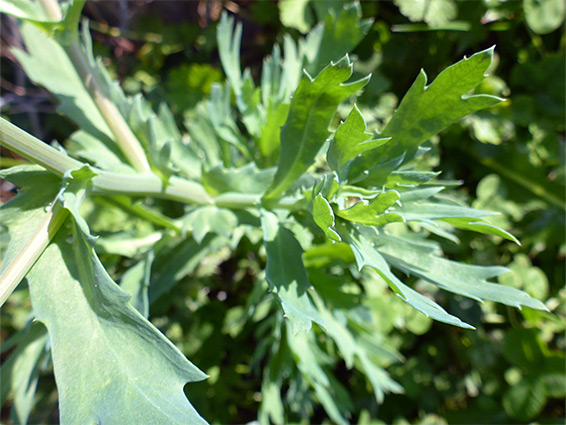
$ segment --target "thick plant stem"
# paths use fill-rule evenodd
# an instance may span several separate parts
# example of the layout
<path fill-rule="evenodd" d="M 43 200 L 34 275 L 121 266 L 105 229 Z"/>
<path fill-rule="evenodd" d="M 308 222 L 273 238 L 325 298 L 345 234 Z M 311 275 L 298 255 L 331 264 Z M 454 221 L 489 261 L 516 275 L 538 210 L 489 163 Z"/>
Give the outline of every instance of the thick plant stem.
<path fill-rule="evenodd" d="M 65 49 L 68 56 L 108 126 L 114 135 L 118 145 L 128 161 L 137 171 L 150 173 L 151 169 L 142 146 L 137 138 L 134 134 L 122 115 L 103 89 L 99 79 L 93 71 L 77 37 L 73 37 L 74 39 Z M 55 20 L 62 20 L 61 12 L 56 0 L 41 0 L 42 5 L 49 16 Z"/>
<path fill-rule="evenodd" d="M 206 205 L 215 205 L 219 207 L 235 209 L 255 208 L 262 202 L 261 194 L 231 193 L 223 193 L 213 198 L 200 183 L 172 175 L 167 185 L 156 175 L 152 173 L 127 174 L 106 171 L 91 167 L 98 174 L 92 179 L 93 193 L 101 195 L 112 195 L 151 196 L 159 198 L 172 200 L 187 204 Z M 0 145 L 43 167 L 57 175 L 62 177 L 66 172 L 84 167 L 86 164 L 68 156 L 64 153 L 55 149 L 0 117 Z M 279 209 L 295 209 L 296 200 L 292 197 L 270 200 L 270 208 Z"/>
<path fill-rule="evenodd" d="M 117 108 L 104 92 L 96 76 L 92 71 L 85 54 L 81 47 L 77 41 L 73 41 L 66 50 L 70 59 L 102 115 L 115 137 L 121 150 L 127 159 L 137 171 L 143 172 L 147 172 L 151 170 L 144 151 L 140 143 L 123 117 Z"/>
<path fill-rule="evenodd" d="M 62 16 L 60 8 L 56 1 L 48 0 L 40 0 L 40 2 L 45 11 L 49 17 L 53 19 L 55 21 L 60 21 L 62 18 Z"/>
<path fill-rule="evenodd" d="M 52 172 L 61 176 L 68 170 L 76 169 L 82 167 L 84 164 L 49 146 L 33 136 L 2 118 L 0 118 L 0 144 L 15 153 L 43 167 Z"/>
<path fill-rule="evenodd" d="M 190 204 L 212 204 L 213 200 L 201 184 L 174 176 L 170 178 L 167 185 L 156 175 L 152 173 L 128 174 L 109 172 L 92 168 L 97 174 L 92 180 L 94 192 L 104 194 L 116 194 L 140 196 L 151 196 L 168 199 Z M 10 150 L 60 176 L 64 175 L 68 171 L 83 167 L 87 164 L 70 157 L 46 144 L 0 117 L 0 144 Z"/>
<path fill-rule="evenodd" d="M 0 308 L 42 254 L 65 220 L 68 215 L 68 211 L 56 202 L 54 206 L 47 212 L 32 236 L 26 243 L 0 276 Z"/>

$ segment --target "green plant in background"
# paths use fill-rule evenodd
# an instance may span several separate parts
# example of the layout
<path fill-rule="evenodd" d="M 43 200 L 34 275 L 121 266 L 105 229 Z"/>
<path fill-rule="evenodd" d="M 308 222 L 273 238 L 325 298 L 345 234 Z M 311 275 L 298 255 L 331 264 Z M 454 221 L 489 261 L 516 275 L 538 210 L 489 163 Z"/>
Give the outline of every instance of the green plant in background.
<path fill-rule="evenodd" d="M 1 175 L 22 189 L 19 195 L 1 208 L 4 255 L 1 278 L 2 302 L 25 275 L 34 318 L 2 346 L 4 351 L 16 346 L 2 369 L 2 400 L 12 393 L 14 419 L 25 423 L 32 408 L 40 371 L 53 365 L 62 422 L 133 423 L 138 422 L 199 423 L 210 417 L 219 422 L 235 421 L 233 406 L 258 406 L 260 423 L 309 420 L 321 405 L 332 422 L 345 423 L 353 414 L 362 421 L 355 396 L 341 383 L 339 365 L 351 372 L 357 393 L 371 391 L 380 403 L 385 392 L 398 393 L 403 388 L 383 369 L 400 359 L 400 342 L 386 336 L 396 327 L 419 335 L 430 329 L 430 318 L 464 328 L 473 326 L 442 308 L 429 296 L 438 288 L 479 301 L 488 300 L 523 308 L 536 321 L 547 307 L 518 288 L 487 281 L 499 275 L 504 284 L 505 267 L 482 267 L 446 259 L 439 240 L 457 241 L 456 228 L 516 241 L 512 235 L 484 218 L 495 212 L 468 207 L 445 188 L 456 184 L 441 180 L 424 160 L 427 140 L 460 118 L 501 102 L 497 96 L 468 93 L 484 81 L 494 50 L 484 50 L 445 69 L 430 85 L 423 70 L 379 134 L 368 131 L 364 109 L 351 101 L 369 82 L 367 77 L 352 81 L 353 65 L 348 55 L 371 29 L 372 21 L 360 19 L 360 5 L 341 6 L 330 12 L 297 43 L 287 35 L 264 61 L 259 86 L 248 69 L 241 71 L 240 56 L 241 27 L 224 14 L 217 28 L 218 51 L 227 81 L 219 85 L 214 75 L 206 77 L 211 94 L 184 117 L 188 135 L 181 133 L 169 108 L 161 103 L 157 114 L 141 95 L 127 97 L 94 57 L 87 22 L 77 31 L 82 2 L 64 4 L 62 16 L 53 2 L 0 3 L 3 11 L 24 19 L 21 30 L 28 52 L 14 51 L 29 77 L 56 95 L 62 111 L 81 128 L 69 137 L 66 150 L 51 148 L 4 120 L 0 123 L 2 145 L 41 166 L 16 166 Z M 522 394 L 545 394 L 516 415 L 529 418 L 548 397 L 561 397 L 551 384 L 557 379 L 556 367 L 536 369 L 505 351 L 517 369 L 508 378 L 522 383 L 506 396 L 505 406 L 514 406 Z M 213 393 L 198 391 L 204 384 L 191 384 L 185 389 L 202 418 L 183 395 L 183 385 L 206 378 L 181 351 L 209 375 Z M 187 330 L 166 317 L 171 306 L 194 317 Z M 235 260 L 237 272 L 221 282 L 215 280 L 215 267 Z M 537 346 L 542 356 L 554 356 L 535 336 L 518 333 L 511 337 Z M 230 359 L 221 354 L 243 341 L 254 341 L 257 346 Z M 261 389 L 248 386 L 244 376 L 253 373 L 261 377 Z M 228 361 L 236 374 L 220 374 L 219 363 Z M 191 107 L 199 99 L 187 93 L 188 103 L 174 101 L 182 108 Z M 235 402 L 229 388 L 238 388 L 247 398 Z M 405 275 L 419 279 L 415 286 L 407 283 Z M 336 118 L 336 110 L 345 111 L 343 123 Z M 25 294 L 13 293 L 16 304 Z M 298 29 L 308 31 L 308 20 Z"/>

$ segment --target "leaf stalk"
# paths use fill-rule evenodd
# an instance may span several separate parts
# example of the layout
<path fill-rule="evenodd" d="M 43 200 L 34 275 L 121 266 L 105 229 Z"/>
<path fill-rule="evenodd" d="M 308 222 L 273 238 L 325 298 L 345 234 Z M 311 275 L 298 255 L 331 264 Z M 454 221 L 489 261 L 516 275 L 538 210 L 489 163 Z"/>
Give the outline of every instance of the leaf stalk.
<path fill-rule="evenodd" d="M 93 71 L 85 54 L 78 40 L 78 31 L 77 31 L 69 45 L 64 47 L 68 56 L 108 126 L 116 138 L 116 142 L 130 164 L 139 172 L 147 172 L 152 171 L 143 148 L 141 144 L 117 108 L 105 92 L 102 85 L 97 76 Z M 56 21 L 60 21 L 62 18 L 61 11 L 56 0 L 41 0 L 41 4 L 48 15 Z"/>
<path fill-rule="evenodd" d="M 9 265 L 4 270 L 0 276 L 0 307 L 1 307 L 42 254 L 65 220 L 68 215 L 68 210 L 62 207 L 61 203 L 55 202 L 55 205 L 48 211 L 36 230 Z"/>
<path fill-rule="evenodd" d="M 201 184 L 174 176 L 170 178 L 166 186 L 162 179 L 153 173 L 128 174 L 103 171 L 92 167 L 97 174 L 93 179 L 93 192 L 103 194 L 142 196 L 150 196 L 177 201 L 190 204 L 213 204 L 211 197 Z M 87 164 L 72 158 L 48 145 L 14 125 L 4 119 L 0 118 L 0 144 L 10 150 L 62 177 L 67 171 L 77 169 Z"/>

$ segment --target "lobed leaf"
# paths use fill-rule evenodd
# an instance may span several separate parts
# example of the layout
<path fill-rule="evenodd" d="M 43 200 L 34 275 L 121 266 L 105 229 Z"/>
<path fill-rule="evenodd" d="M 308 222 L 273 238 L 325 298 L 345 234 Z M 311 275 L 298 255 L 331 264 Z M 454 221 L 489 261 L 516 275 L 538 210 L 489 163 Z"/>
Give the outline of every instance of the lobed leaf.
<path fill-rule="evenodd" d="M 263 209 L 261 219 L 264 235 L 264 242 L 267 253 L 266 278 L 281 302 L 285 315 L 289 320 L 293 333 L 310 330 L 313 321 L 324 327 L 325 323 L 320 317 L 309 298 L 308 291 L 310 287 L 306 270 L 302 260 L 302 249 L 294 234 L 280 223 L 276 215 Z"/>
<path fill-rule="evenodd" d="M 502 99 L 489 95 L 466 95 L 485 79 L 485 74 L 492 61 L 494 47 L 479 52 L 447 68 L 427 87 L 427 74 L 422 70 L 417 78 L 401 102 L 397 110 L 381 134 L 382 137 L 391 137 L 392 141 L 379 150 L 380 163 L 403 156 L 402 163 L 408 162 L 416 156 L 421 144 L 444 129 L 457 120 L 469 114 L 499 103 Z M 375 167 L 375 158 L 370 155 L 364 155 L 355 162 L 353 175 L 362 175 L 364 170 L 369 170 Z"/>
<path fill-rule="evenodd" d="M 289 348 L 296 357 L 297 366 L 308 383 L 314 390 L 320 402 L 332 421 L 338 424 L 345 425 L 348 423 L 346 419 L 349 415 L 352 408 L 352 402 L 348 393 L 341 383 L 335 378 L 331 372 L 326 370 L 324 364 L 329 362 L 328 355 L 322 351 L 311 334 L 304 333 L 293 334 L 289 331 L 288 340 Z"/>
<path fill-rule="evenodd" d="M 220 193 L 233 192 L 255 194 L 262 194 L 269 186 L 273 178 L 275 172 L 274 168 L 261 170 L 252 162 L 240 168 L 225 168 L 219 165 L 203 172 L 202 178 L 203 184 L 209 193 L 216 195 Z"/>
<path fill-rule="evenodd" d="M 313 80 L 307 73 L 302 79 L 293 97 L 287 121 L 281 131 L 281 151 L 277 171 L 272 184 L 266 193 L 265 198 L 270 199 L 278 197 L 291 187 L 296 180 L 308 169 L 329 134 L 328 127 L 340 103 L 367 84 L 368 78 L 345 84 L 352 74 L 352 65 L 347 55 L 346 56 L 339 61 L 328 66 Z"/>
<path fill-rule="evenodd" d="M 44 323 L 48 331 L 59 397 L 61 423 L 168 423 L 172 424 L 205 423 L 186 398 L 183 389 L 185 383 L 203 380 L 206 376 L 186 359 L 178 349 L 128 303 L 128 296 L 114 283 L 101 264 L 92 247 L 94 241 L 84 221 L 78 214 L 78 208 L 92 174 L 85 168 L 71 174 L 66 190 L 62 194 L 62 201 L 73 217 L 66 228 L 62 228 L 28 275 L 32 303 L 37 319 Z"/>
<path fill-rule="evenodd" d="M 531 297 L 526 293 L 515 288 L 499 284 L 488 282 L 487 279 L 498 276 L 508 271 L 505 267 L 494 266 L 488 267 L 464 264 L 448 260 L 440 257 L 428 249 L 406 238 L 387 235 L 379 235 L 372 239 L 375 243 L 378 250 L 392 266 L 411 275 L 419 277 L 438 285 L 445 290 L 471 298 L 477 301 L 488 300 L 516 307 L 526 306 L 534 309 L 547 310 L 546 306 L 541 302 Z"/>
<path fill-rule="evenodd" d="M 398 294 L 402 299 L 419 311 L 431 318 L 445 323 L 469 329 L 473 329 L 473 327 L 454 316 L 449 314 L 435 302 L 407 286 L 392 273 L 387 262 L 367 238 L 356 227 L 343 225 L 339 230 L 342 237 L 350 246 L 355 256 L 358 267 L 360 270 L 367 266 L 372 268 L 388 283 L 392 290 Z"/>
<path fill-rule="evenodd" d="M 350 53 L 360 42 L 365 36 L 373 24 L 373 19 L 369 19 L 361 20 L 362 12 L 359 2 L 352 2 L 336 7 L 334 10 L 332 3 L 327 4 L 323 9 L 329 10 L 327 16 L 309 34 L 305 44 L 309 44 L 308 46 L 304 45 L 303 50 L 308 62 L 306 63 L 305 68 L 309 74 L 316 75 L 332 61 L 337 61 L 345 55 Z"/>
<path fill-rule="evenodd" d="M 329 335 L 335 342 L 341 353 L 346 365 L 346 367 L 350 369 L 355 366 L 363 372 L 368 378 L 374 390 L 375 396 L 378 403 L 382 403 L 386 391 L 390 391 L 394 393 L 403 393 L 402 387 L 393 380 L 386 371 L 375 362 L 372 358 L 380 351 L 387 351 L 386 347 L 380 346 L 378 349 L 370 344 L 364 344 L 364 338 L 350 328 L 344 319 L 340 320 L 336 316 L 343 311 L 332 311 L 324 306 L 320 297 L 317 297 L 317 307 L 322 317 L 327 325 L 327 330 Z M 387 352 L 387 356 L 394 356 L 395 353 Z"/>
<path fill-rule="evenodd" d="M 185 220 L 186 227 L 192 232 L 194 240 L 200 244 L 208 233 L 214 233 L 229 239 L 238 223 L 238 220 L 236 216 L 231 210 L 214 206 L 205 206 L 198 208 L 191 212 Z"/>
<path fill-rule="evenodd" d="M 391 139 L 376 139 L 372 138 L 372 134 L 365 131 L 367 127 L 364 118 L 355 104 L 354 107 L 344 122 L 337 129 L 327 154 L 328 165 L 336 172 L 338 179 L 341 183 L 346 180 L 348 174 L 350 162 L 352 160 L 362 153 L 377 148 Z"/>

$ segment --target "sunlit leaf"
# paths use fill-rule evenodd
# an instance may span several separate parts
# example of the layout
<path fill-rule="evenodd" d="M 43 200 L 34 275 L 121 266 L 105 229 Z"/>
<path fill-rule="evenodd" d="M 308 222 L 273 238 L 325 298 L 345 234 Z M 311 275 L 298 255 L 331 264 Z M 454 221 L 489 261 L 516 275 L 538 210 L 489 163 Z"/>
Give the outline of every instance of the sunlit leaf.
<path fill-rule="evenodd" d="M 326 199 L 319 193 L 313 200 L 313 218 L 317 224 L 323 231 L 328 238 L 334 241 L 340 241 L 341 239 L 337 232 L 333 228 L 335 224 L 334 213 L 330 205 Z"/>
<path fill-rule="evenodd" d="M 354 106 L 347 119 L 338 128 L 334 136 L 334 139 L 330 146 L 327 156 L 329 165 L 336 171 L 340 182 L 346 180 L 349 168 L 349 162 L 363 152 L 371 150 L 387 142 L 388 139 L 378 139 L 372 138 L 372 134 L 366 132 L 366 124 L 363 117 L 358 108 Z"/>
<path fill-rule="evenodd" d="M 411 241 L 406 238 L 380 235 L 373 239 L 378 249 L 392 266 L 412 275 L 420 277 L 438 285 L 446 290 L 472 298 L 478 301 L 487 300 L 493 301 L 516 307 L 526 306 L 536 309 L 546 310 L 546 306 L 541 302 L 531 297 L 525 292 L 504 285 L 488 282 L 488 279 L 505 273 L 508 269 L 496 266 L 487 267 L 464 264 L 441 258 L 427 247 Z"/>
<path fill-rule="evenodd" d="M 344 83 L 352 76 L 352 64 L 347 56 L 336 63 L 329 65 L 313 80 L 307 73 L 302 79 L 293 97 L 288 119 L 281 132 L 281 152 L 276 175 L 272 184 L 265 195 L 267 199 L 280 196 L 306 171 L 329 134 L 328 127 L 340 103 L 367 84 L 367 78 L 351 83 Z"/>
<path fill-rule="evenodd" d="M 102 266 L 92 248 L 93 239 L 87 232 L 86 224 L 77 214 L 82 192 L 88 183 L 85 172 L 79 171 L 63 195 L 63 201 L 74 216 L 67 226 L 59 231 L 53 243 L 47 249 L 28 275 L 32 303 L 37 319 L 44 323 L 48 331 L 58 389 L 61 421 L 65 423 L 87 423 L 94 422 L 137 423 L 154 421 L 158 423 L 205 423 L 185 397 L 183 387 L 188 382 L 203 380 L 206 376 L 187 360 L 174 345 L 128 303 L 128 297 L 112 280 Z"/>
<path fill-rule="evenodd" d="M 397 202 L 400 198 L 400 194 L 396 191 L 392 190 L 380 194 L 369 202 L 363 201 L 358 202 L 349 208 L 342 210 L 337 208 L 336 214 L 346 220 L 367 225 L 380 226 L 393 222 L 405 221 L 401 215 L 394 213 L 387 213 L 387 210 Z"/>
<path fill-rule="evenodd" d="M 376 271 L 403 300 L 427 316 L 439 321 L 465 328 L 473 329 L 473 327 L 454 316 L 449 314 L 435 302 L 406 285 L 393 274 L 386 260 L 381 255 L 371 241 L 367 240 L 359 230 L 352 226 L 344 226 L 339 229 L 340 234 L 349 245 L 354 253 L 359 270 L 366 266 L 370 267 Z"/>
<path fill-rule="evenodd" d="M 457 120 L 476 111 L 499 103 L 502 99 L 489 95 L 468 95 L 469 91 L 475 88 L 485 77 L 485 73 L 492 61 L 493 53 L 493 47 L 463 59 L 441 72 L 433 82 L 427 86 L 427 76 L 423 69 L 401 102 L 397 110 L 382 133 L 380 137 L 391 137 L 392 141 L 377 150 L 364 155 L 355 162 L 353 175 L 359 175 L 365 170 L 371 170 L 375 165 L 375 154 L 381 163 L 396 158 L 403 157 L 402 162 L 408 162 L 414 158 L 421 144 Z"/>

